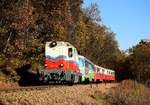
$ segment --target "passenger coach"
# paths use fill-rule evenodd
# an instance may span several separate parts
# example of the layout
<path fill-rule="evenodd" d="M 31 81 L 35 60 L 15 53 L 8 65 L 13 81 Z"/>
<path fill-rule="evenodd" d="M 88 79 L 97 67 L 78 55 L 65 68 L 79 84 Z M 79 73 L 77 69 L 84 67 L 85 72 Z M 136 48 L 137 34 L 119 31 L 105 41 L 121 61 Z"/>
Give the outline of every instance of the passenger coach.
<path fill-rule="evenodd" d="M 79 65 L 80 70 L 82 74 L 82 82 L 94 82 L 94 78 L 95 72 L 94 74 L 95 69 L 94 65 L 95 67 L 94 63 L 87 59 L 86 57 L 79 55 L 78 57 L 79 61 L 78 65 Z"/>
<path fill-rule="evenodd" d="M 94 80 L 97 82 L 109 81 L 110 82 L 115 80 L 115 71 L 113 70 L 108 69 L 95 65 L 95 73 Z"/>

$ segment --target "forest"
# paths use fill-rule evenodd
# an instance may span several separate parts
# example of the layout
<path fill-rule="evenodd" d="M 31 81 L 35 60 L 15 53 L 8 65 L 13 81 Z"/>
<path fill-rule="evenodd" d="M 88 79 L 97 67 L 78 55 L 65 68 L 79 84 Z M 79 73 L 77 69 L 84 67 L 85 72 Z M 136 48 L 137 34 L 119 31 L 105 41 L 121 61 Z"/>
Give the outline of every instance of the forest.
<path fill-rule="evenodd" d="M 83 55 L 89 59 L 96 64 L 116 71 L 116 77 L 118 81 L 129 79 L 138 80 L 136 81 L 143 82 L 150 81 L 150 40 L 142 40 L 136 45 L 126 51 L 120 51 L 118 43 L 115 37 L 116 34 L 102 22 L 101 13 L 96 3 L 94 3 L 85 8 L 82 7 L 83 0 L 0 0 L 0 81 L 3 80 L 18 82 L 21 78 L 18 72 L 27 72 L 25 70 L 31 73 L 35 74 L 39 70 L 43 69 L 44 47 L 45 42 L 54 40 L 61 41 L 67 41 L 73 44 L 79 51 Z"/>

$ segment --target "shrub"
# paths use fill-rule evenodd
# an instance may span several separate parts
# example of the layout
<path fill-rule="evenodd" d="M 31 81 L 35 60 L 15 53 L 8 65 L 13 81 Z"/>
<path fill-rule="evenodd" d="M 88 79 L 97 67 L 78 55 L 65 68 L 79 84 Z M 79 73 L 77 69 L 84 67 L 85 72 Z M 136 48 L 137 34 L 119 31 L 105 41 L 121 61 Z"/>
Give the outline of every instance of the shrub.
<path fill-rule="evenodd" d="M 112 105 L 149 105 L 150 101 L 150 93 L 149 88 L 148 88 L 145 86 L 135 81 L 134 81 L 128 80 L 130 81 L 124 81 L 118 85 L 119 86 L 112 91 L 111 90 L 110 98 L 109 96 L 108 100 Z"/>
<path fill-rule="evenodd" d="M 0 105 L 4 105 L 3 104 L 1 97 L 0 98 Z"/>

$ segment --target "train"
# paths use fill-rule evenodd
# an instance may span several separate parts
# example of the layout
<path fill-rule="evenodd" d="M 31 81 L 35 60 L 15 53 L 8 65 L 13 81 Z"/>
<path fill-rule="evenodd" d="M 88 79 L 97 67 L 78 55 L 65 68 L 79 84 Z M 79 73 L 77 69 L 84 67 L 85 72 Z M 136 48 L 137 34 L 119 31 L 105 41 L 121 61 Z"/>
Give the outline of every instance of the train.
<path fill-rule="evenodd" d="M 62 41 L 50 41 L 45 43 L 45 55 L 44 64 L 44 68 L 40 73 L 40 81 L 42 81 L 44 83 L 84 83 L 99 82 L 108 81 L 110 82 L 115 81 L 115 71 L 113 70 L 102 67 L 95 64 L 87 58 L 79 54 L 77 50 L 71 43 Z"/>

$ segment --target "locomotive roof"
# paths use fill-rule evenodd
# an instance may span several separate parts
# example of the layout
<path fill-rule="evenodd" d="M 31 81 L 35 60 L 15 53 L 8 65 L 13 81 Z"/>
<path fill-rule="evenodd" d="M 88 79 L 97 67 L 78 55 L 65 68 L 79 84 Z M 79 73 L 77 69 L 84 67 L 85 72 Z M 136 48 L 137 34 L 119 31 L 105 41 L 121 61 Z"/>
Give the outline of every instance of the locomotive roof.
<path fill-rule="evenodd" d="M 96 65 L 94 63 L 85 57 L 81 55 L 78 55 L 79 57 L 85 60 L 94 65 Z"/>
<path fill-rule="evenodd" d="M 68 46 L 75 47 L 73 45 L 68 42 L 60 41 L 55 41 L 57 44 L 58 45 L 63 46 L 67 46 L 70 47 Z M 54 41 L 50 41 L 48 41 L 50 42 L 46 42 L 46 46 L 50 46 L 48 45 Z"/>

